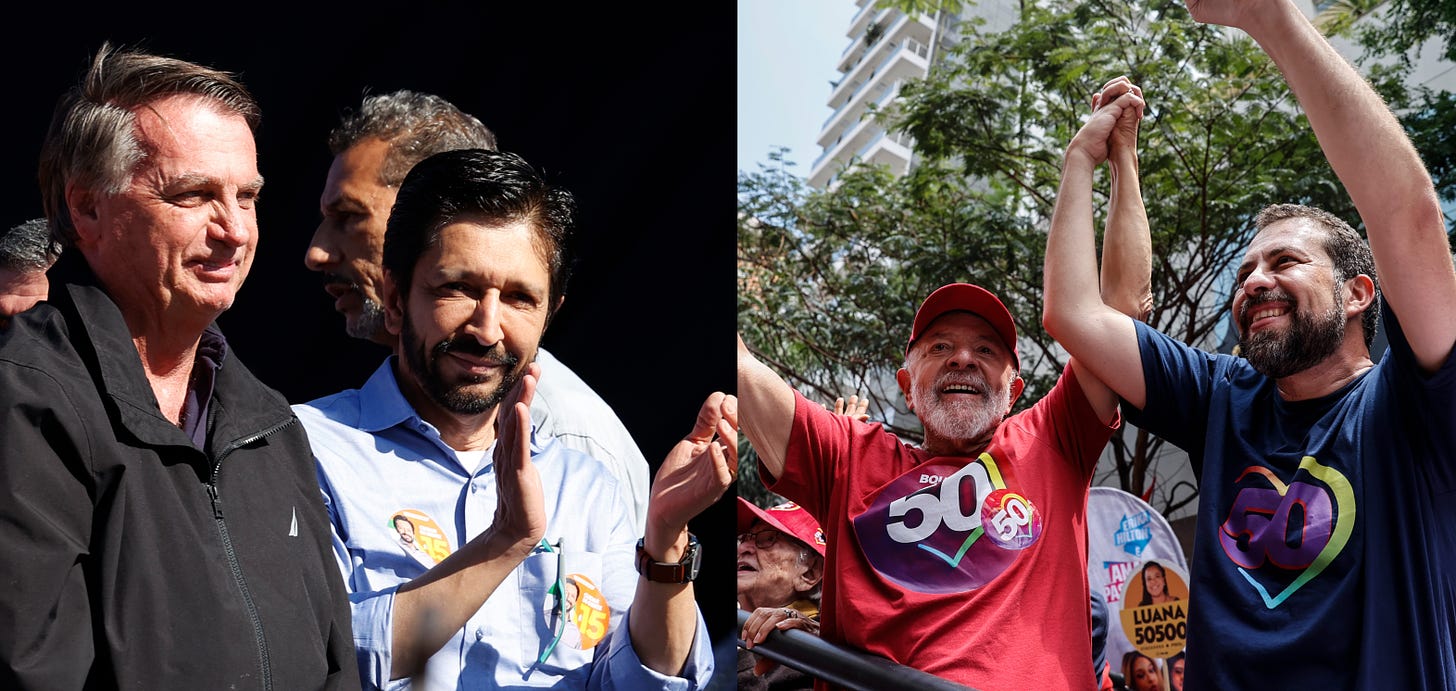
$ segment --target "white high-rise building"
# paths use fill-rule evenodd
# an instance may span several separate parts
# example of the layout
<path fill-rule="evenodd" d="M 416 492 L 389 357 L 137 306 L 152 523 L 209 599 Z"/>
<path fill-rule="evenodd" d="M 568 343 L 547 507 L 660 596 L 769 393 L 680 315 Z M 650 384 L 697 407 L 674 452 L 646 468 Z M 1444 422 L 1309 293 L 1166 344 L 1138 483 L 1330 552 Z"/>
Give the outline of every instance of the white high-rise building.
<path fill-rule="evenodd" d="M 1009 0 L 990 0 L 968 3 L 957 16 L 939 12 L 935 15 L 909 16 L 894 8 L 877 9 L 874 0 L 855 0 L 858 9 L 845 34 L 849 41 L 836 66 L 841 76 L 832 89 L 827 103 L 832 112 L 823 125 L 817 143 L 822 151 L 809 170 L 808 184 L 821 189 L 830 186 L 840 173 L 855 161 L 888 165 L 896 175 L 906 173 L 913 160 L 913 140 L 903 133 L 889 132 L 866 114 L 872 104 L 884 109 L 896 98 L 905 79 L 926 77 L 939 48 L 957 39 L 954 27 L 962 17 L 981 17 L 992 30 L 1009 26 L 1015 19 L 1015 4 Z"/>

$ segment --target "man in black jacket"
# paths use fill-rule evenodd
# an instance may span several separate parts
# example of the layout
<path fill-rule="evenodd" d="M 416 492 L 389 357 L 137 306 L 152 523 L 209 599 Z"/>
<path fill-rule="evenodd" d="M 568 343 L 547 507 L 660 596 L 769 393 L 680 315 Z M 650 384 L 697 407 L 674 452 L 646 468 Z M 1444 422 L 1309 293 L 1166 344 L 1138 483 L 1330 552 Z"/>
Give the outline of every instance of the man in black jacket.
<path fill-rule="evenodd" d="M 53 271 L 50 301 L 16 318 L 0 337 L 0 583 L 0 688 L 296 689 L 359 688 L 347 601 L 329 550 L 329 532 L 304 431 L 281 396 L 261 383 L 234 357 L 213 321 L 230 306 L 251 265 L 257 241 L 255 204 L 261 187 L 254 138 L 259 108 L 245 88 L 226 73 L 183 61 L 103 45 L 80 85 L 62 96 L 42 150 L 39 181 L 52 233 L 67 250 Z"/>

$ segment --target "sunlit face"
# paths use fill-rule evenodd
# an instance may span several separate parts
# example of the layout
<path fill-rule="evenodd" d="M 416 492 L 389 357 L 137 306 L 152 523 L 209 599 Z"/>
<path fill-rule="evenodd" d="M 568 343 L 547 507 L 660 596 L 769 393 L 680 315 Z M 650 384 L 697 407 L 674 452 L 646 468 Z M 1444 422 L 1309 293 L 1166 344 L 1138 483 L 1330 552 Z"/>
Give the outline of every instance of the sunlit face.
<path fill-rule="evenodd" d="M 801 545 L 795 538 L 773 528 L 760 520 L 754 520 L 747 533 L 771 532 L 775 538 L 772 545 L 759 549 L 754 538 L 741 540 L 737 547 L 737 594 L 740 608 L 750 610 L 757 607 L 777 607 L 786 605 L 797 599 L 798 589 L 805 586 L 801 578 L 805 566 L 800 563 Z"/>
<path fill-rule="evenodd" d="M 1132 678 L 1128 680 L 1132 691 L 1161 691 L 1161 674 L 1151 659 L 1140 656 L 1133 660 Z"/>
<path fill-rule="evenodd" d="M 1345 287 L 1335 283 L 1334 268 L 1322 245 L 1322 235 L 1312 221 L 1300 217 L 1272 222 L 1254 238 L 1237 273 L 1237 287 L 1232 306 L 1241 335 L 1240 352 L 1256 370 L 1272 378 L 1281 378 L 1306 370 L 1337 351 L 1343 340 L 1347 321 L 1341 302 Z"/>
<path fill-rule="evenodd" d="M 321 219 L 305 255 L 306 266 L 325 275 L 325 290 L 335 299 L 334 308 L 345 317 L 347 334 L 391 345 L 394 337 L 386 330 L 381 290 L 383 278 L 382 255 L 387 222 L 398 189 L 381 183 L 381 174 L 390 146 L 382 139 L 370 138 L 356 143 L 334 158 L 320 200 Z"/>
<path fill-rule="evenodd" d="M 230 307 L 249 270 L 258 239 L 256 205 L 263 181 L 257 169 L 254 136 L 242 116 L 224 113 L 211 101 L 196 96 L 169 96 L 136 110 L 136 135 L 146 155 L 124 190 L 112 196 L 93 189 L 86 195 L 68 197 L 79 238 L 77 247 L 132 323 L 139 317 L 174 324 L 173 319 L 205 322 Z"/>
<path fill-rule="evenodd" d="M 440 230 L 439 241 L 420 257 L 407 295 L 391 298 L 399 304 L 399 359 L 406 375 L 400 382 L 405 395 L 418 410 L 460 415 L 491 413 L 534 358 L 547 320 L 550 278 L 544 254 L 535 245 L 533 232 L 524 222 L 490 225 L 465 220 L 453 222 Z"/>
<path fill-rule="evenodd" d="M 909 391 L 906 398 L 910 408 L 923 423 L 928 441 L 934 438 L 964 440 L 977 438 L 992 430 L 1009 411 L 1012 399 L 1011 385 L 1015 377 L 1012 355 L 986 319 L 967 312 L 950 312 L 936 319 L 913 345 L 907 361 Z"/>

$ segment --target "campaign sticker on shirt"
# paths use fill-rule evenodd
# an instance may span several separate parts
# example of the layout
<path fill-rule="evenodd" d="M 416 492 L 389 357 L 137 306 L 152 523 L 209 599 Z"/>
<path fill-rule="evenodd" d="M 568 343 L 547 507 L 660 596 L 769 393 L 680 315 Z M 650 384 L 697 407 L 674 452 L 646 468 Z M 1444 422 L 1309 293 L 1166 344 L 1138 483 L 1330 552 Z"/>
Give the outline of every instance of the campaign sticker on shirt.
<path fill-rule="evenodd" d="M 1187 577 L 1177 565 L 1147 559 L 1128 576 L 1123 594 L 1120 621 L 1123 633 L 1131 644 L 1140 652 L 1155 659 L 1167 658 L 1184 649 L 1187 636 L 1187 612 L 1188 596 Z"/>
<path fill-rule="evenodd" d="M 452 552 L 448 538 L 437 522 L 424 513 L 414 509 L 402 509 L 392 514 L 388 524 L 397 534 L 400 547 L 407 554 L 427 568 L 432 567 Z"/>
<path fill-rule="evenodd" d="M 574 649 L 585 650 L 593 648 L 605 638 L 610 621 L 611 609 L 604 596 L 594 582 L 584 574 L 571 574 L 564 579 L 563 610 L 569 614 L 567 618 L 567 629 L 562 638 L 563 643 Z"/>
<path fill-rule="evenodd" d="M 975 460 L 960 466 L 948 460 L 932 460 L 894 479 L 867 498 L 867 510 L 852 518 L 855 534 L 867 560 L 881 575 L 905 588 L 919 592 L 937 594 L 963 592 L 984 586 L 1010 566 L 1019 552 L 1034 544 L 1042 532 L 1042 518 L 1026 495 L 1008 486 L 994 458 L 986 452 Z"/>
<path fill-rule="evenodd" d="M 981 520 L 987 537 L 1003 548 L 1015 550 L 1025 549 L 1035 543 L 1041 533 L 1042 524 L 1041 517 L 1029 499 L 1011 490 L 999 489 L 988 495 L 981 507 Z"/>

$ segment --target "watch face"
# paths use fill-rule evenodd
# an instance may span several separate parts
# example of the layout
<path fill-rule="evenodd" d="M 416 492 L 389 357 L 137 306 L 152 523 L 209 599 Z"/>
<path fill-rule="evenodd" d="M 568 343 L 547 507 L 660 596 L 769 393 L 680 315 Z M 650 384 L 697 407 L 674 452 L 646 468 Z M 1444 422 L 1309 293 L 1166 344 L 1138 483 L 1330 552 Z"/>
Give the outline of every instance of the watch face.
<path fill-rule="evenodd" d="M 687 565 L 686 581 L 690 581 L 695 580 L 698 574 L 700 565 L 701 554 L 698 543 L 695 538 L 690 538 L 689 546 L 686 555 Z"/>
<path fill-rule="evenodd" d="M 699 572 L 701 556 L 700 545 L 695 536 L 689 535 L 689 544 L 678 562 L 656 562 L 644 551 L 644 540 L 638 539 L 637 566 L 638 572 L 651 581 L 670 583 L 686 583 L 694 580 Z"/>

